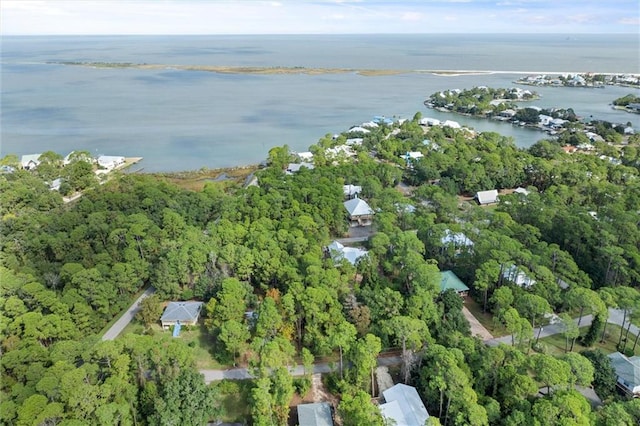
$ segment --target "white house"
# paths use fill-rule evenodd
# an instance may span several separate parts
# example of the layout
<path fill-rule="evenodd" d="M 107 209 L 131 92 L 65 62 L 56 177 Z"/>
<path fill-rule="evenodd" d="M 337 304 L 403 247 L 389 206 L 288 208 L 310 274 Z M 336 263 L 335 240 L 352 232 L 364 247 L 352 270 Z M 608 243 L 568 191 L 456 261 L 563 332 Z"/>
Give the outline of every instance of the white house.
<path fill-rule="evenodd" d="M 300 160 L 304 162 L 311 162 L 313 159 L 313 153 L 309 152 L 300 152 L 296 154 Z"/>
<path fill-rule="evenodd" d="M 355 197 L 362 192 L 362 188 L 363 187 L 349 184 L 347 185 L 343 185 L 343 192 L 345 197 L 349 199 L 351 199 Z"/>
<path fill-rule="evenodd" d="M 453 244 L 454 246 L 459 248 L 464 247 L 473 247 L 474 243 L 462 232 L 455 233 L 448 229 L 447 228 L 444 235 L 441 239 L 441 243 L 444 245 L 449 245 Z"/>
<path fill-rule="evenodd" d="M 361 126 L 357 126 L 350 128 L 348 131 L 348 133 L 370 133 L 370 130 L 367 129 Z"/>
<path fill-rule="evenodd" d="M 441 121 L 437 119 L 428 117 L 421 118 L 420 125 L 425 126 L 439 126 L 441 123 Z"/>
<path fill-rule="evenodd" d="M 527 289 L 533 286 L 536 282 L 536 280 L 530 277 L 523 271 L 519 268 L 514 265 L 512 265 L 502 271 L 502 277 L 520 287 L 523 287 Z"/>
<path fill-rule="evenodd" d="M 42 154 L 29 154 L 27 155 L 23 155 L 21 158 L 21 165 L 23 169 L 27 170 L 31 170 L 36 168 L 40 163 L 39 158 Z"/>
<path fill-rule="evenodd" d="M 125 157 L 119 156 L 103 156 L 98 156 L 97 160 L 98 166 L 104 169 L 112 170 L 124 164 L 125 162 Z"/>
<path fill-rule="evenodd" d="M 350 263 L 355 266 L 358 260 L 368 255 L 368 251 L 360 248 L 354 247 L 346 247 L 338 241 L 333 241 L 327 248 L 328 251 L 331 258 L 337 263 L 341 262 L 344 259 Z"/>
<path fill-rule="evenodd" d="M 525 196 L 528 195 L 529 195 L 530 191 L 522 187 L 517 187 L 514 191 L 514 193 L 520 194 Z"/>
<path fill-rule="evenodd" d="M 455 129 L 461 129 L 461 125 L 458 122 L 450 120 L 446 120 L 442 125 L 445 127 L 449 127 Z"/>
<path fill-rule="evenodd" d="M 399 383 L 382 392 L 386 403 L 378 405 L 382 415 L 386 419 L 392 421 L 395 426 L 424 426 L 429 416 L 428 412 L 415 388 L 401 383 Z"/>
<path fill-rule="evenodd" d="M 493 190 L 481 191 L 477 192 L 476 197 L 475 197 L 480 205 L 485 205 L 495 203 L 499 202 L 498 201 L 498 190 Z"/>

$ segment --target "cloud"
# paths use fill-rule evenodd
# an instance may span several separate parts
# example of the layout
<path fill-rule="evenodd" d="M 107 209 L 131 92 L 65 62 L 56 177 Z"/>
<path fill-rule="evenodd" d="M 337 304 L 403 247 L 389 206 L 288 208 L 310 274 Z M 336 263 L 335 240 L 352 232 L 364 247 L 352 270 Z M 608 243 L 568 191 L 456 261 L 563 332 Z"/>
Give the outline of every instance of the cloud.
<path fill-rule="evenodd" d="M 420 21 L 424 18 L 424 14 L 419 12 L 405 12 L 400 16 L 401 20 L 406 21 Z"/>

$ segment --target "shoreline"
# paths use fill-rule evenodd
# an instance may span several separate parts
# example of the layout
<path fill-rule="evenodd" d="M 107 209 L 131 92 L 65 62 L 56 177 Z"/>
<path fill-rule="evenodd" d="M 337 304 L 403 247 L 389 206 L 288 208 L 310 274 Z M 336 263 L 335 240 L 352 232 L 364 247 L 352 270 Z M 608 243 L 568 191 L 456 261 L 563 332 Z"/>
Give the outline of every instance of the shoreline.
<path fill-rule="evenodd" d="M 152 70 L 177 70 L 211 72 L 223 74 L 255 74 L 262 75 L 285 74 L 301 74 L 312 75 L 353 73 L 364 76 L 383 76 L 405 74 L 431 74 L 437 76 L 450 77 L 472 75 L 484 75 L 503 74 L 522 75 L 541 74 L 554 75 L 577 74 L 587 74 L 611 76 L 624 75 L 640 76 L 640 74 L 613 72 L 556 71 L 530 71 L 508 70 L 483 70 L 461 69 L 372 69 L 346 68 L 327 68 L 271 66 L 251 66 L 195 65 L 149 64 L 143 63 L 65 62 L 45 62 L 44 64 L 54 65 L 77 66 L 99 69 L 106 68 Z"/>

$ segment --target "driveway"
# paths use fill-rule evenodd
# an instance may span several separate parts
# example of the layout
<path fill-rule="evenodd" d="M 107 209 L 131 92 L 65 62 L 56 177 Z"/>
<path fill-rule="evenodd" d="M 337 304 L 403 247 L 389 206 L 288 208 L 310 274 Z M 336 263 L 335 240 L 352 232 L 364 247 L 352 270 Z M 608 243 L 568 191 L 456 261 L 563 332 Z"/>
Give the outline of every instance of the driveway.
<path fill-rule="evenodd" d="M 102 337 L 102 340 L 114 340 L 131 321 L 132 321 L 136 314 L 140 309 L 139 305 L 142 300 L 150 296 L 155 292 L 155 288 L 149 287 L 122 315 L 107 331 Z"/>

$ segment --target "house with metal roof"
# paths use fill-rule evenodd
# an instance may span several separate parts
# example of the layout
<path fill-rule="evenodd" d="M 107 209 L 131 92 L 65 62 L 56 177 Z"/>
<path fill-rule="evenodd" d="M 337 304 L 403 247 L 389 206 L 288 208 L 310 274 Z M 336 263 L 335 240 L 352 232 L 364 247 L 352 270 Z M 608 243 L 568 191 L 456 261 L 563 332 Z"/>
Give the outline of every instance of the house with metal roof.
<path fill-rule="evenodd" d="M 351 199 L 355 197 L 362 192 L 362 188 L 363 187 L 350 184 L 346 185 L 343 185 L 343 193 L 346 199 Z"/>
<path fill-rule="evenodd" d="M 343 203 L 345 208 L 347 211 L 349 219 L 351 222 L 351 226 L 364 226 L 371 225 L 372 220 L 375 212 L 371 208 L 366 201 L 361 199 L 356 196 L 356 197 Z"/>
<path fill-rule="evenodd" d="M 536 280 L 527 275 L 525 272 L 515 265 L 511 265 L 504 269 L 502 273 L 502 277 L 507 280 L 515 284 L 520 287 L 529 288 L 535 284 Z"/>
<path fill-rule="evenodd" d="M 627 357 L 619 352 L 615 352 L 608 355 L 609 358 L 617 376 L 617 386 L 629 396 L 640 397 L 640 356 Z"/>
<path fill-rule="evenodd" d="M 399 383 L 384 391 L 383 392 L 385 403 L 379 405 L 382 416 L 387 420 L 393 421 L 394 426 L 424 426 L 429 416 L 429 415 L 417 391 L 414 387 Z"/>
<path fill-rule="evenodd" d="M 464 297 L 468 295 L 469 288 L 461 281 L 453 271 L 447 270 L 440 273 L 441 278 L 440 287 L 440 291 L 441 293 L 449 289 L 455 290 L 459 295 Z"/>
<path fill-rule="evenodd" d="M 485 205 L 495 203 L 497 203 L 498 199 L 498 190 L 493 190 L 481 191 L 477 192 L 476 197 L 475 197 L 479 204 L 481 205 Z"/>
<path fill-rule="evenodd" d="M 204 302 L 192 301 L 177 301 L 175 302 L 169 302 L 160 319 L 163 328 L 168 329 L 168 328 L 177 324 L 186 325 L 196 325 Z"/>
<path fill-rule="evenodd" d="M 302 168 L 313 169 L 314 169 L 314 165 L 311 163 L 303 162 L 301 163 L 289 163 L 286 169 L 285 173 L 289 175 L 291 175 L 296 172 L 300 171 Z"/>
<path fill-rule="evenodd" d="M 40 159 L 41 154 L 29 154 L 27 155 L 22 155 L 21 160 L 20 162 L 23 169 L 27 170 L 31 170 L 37 168 L 37 167 L 40 163 L 39 157 Z"/>
<path fill-rule="evenodd" d="M 333 426 L 333 421 L 331 407 L 328 402 L 319 402 L 321 403 L 301 404 L 297 406 L 298 418 L 298 426 Z"/>
<path fill-rule="evenodd" d="M 340 263 L 344 259 L 350 263 L 355 266 L 358 260 L 368 255 L 368 251 L 360 248 L 354 247 L 346 247 L 338 241 L 333 241 L 327 248 L 330 256 L 336 263 Z"/>
<path fill-rule="evenodd" d="M 444 235 L 441 239 L 441 243 L 448 246 L 453 245 L 457 249 L 464 248 L 462 247 L 469 248 L 474 246 L 473 241 L 468 238 L 464 233 L 460 232 L 454 232 L 449 229 L 445 229 Z"/>

